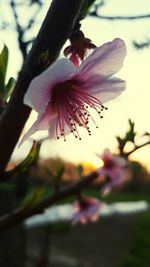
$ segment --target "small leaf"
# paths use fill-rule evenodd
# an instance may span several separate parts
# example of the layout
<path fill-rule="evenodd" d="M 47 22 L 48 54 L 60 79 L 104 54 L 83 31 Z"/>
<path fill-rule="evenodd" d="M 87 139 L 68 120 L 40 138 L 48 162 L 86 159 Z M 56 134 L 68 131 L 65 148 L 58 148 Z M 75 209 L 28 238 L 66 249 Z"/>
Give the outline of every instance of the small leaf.
<path fill-rule="evenodd" d="M 19 174 L 27 170 L 31 165 L 32 164 L 36 161 L 39 155 L 41 144 L 41 143 L 34 141 L 32 146 L 29 152 L 29 153 L 25 159 L 17 166 L 13 169 L 9 171 L 5 172 L 1 178 L 1 182 L 3 179 L 4 183 L 9 178 Z"/>
<path fill-rule="evenodd" d="M 118 136 L 116 136 L 116 140 L 117 139 L 120 150 L 122 151 L 126 143 L 126 139 L 122 138 Z"/>
<path fill-rule="evenodd" d="M 41 201 L 44 197 L 46 195 L 47 189 L 45 186 L 38 186 L 40 187 L 32 188 L 31 190 L 26 196 L 23 200 L 22 205 L 25 207 L 30 207 Z"/>
<path fill-rule="evenodd" d="M 33 144 L 29 153 L 25 159 L 15 168 L 18 173 L 19 171 L 19 173 L 24 171 L 32 164 L 36 161 L 39 155 L 40 148 L 41 144 L 39 142 L 33 141 Z"/>
<path fill-rule="evenodd" d="M 136 136 L 136 132 L 134 130 L 135 124 L 132 120 L 131 122 L 131 119 L 129 119 L 129 127 L 130 127 L 127 133 L 126 134 L 125 139 L 126 141 L 130 141 L 134 143 L 135 137 Z"/>
<path fill-rule="evenodd" d="M 0 94 L 2 94 L 2 96 L 5 89 L 5 81 L 7 68 L 8 60 L 8 49 L 5 44 L 4 47 L 0 55 Z"/>
<path fill-rule="evenodd" d="M 16 83 L 15 79 L 12 77 L 11 77 L 8 82 L 6 86 L 5 85 L 5 89 L 3 95 L 3 99 L 6 101 L 11 94 L 13 90 Z"/>

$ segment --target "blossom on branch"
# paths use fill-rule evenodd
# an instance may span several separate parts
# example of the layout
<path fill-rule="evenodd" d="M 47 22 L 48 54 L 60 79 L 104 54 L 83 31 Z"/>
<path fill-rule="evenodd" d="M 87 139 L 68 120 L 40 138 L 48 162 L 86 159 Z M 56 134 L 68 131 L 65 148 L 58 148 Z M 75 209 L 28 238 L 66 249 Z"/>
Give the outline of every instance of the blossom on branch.
<path fill-rule="evenodd" d="M 97 46 L 93 44 L 90 39 L 86 38 L 85 37 L 82 31 L 77 31 L 79 32 L 74 33 L 70 38 L 71 45 L 70 45 L 64 49 L 64 54 L 66 57 L 70 56 L 69 58 L 73 63 L 76 67 L 78 67 L 80 63 L 81 60 L 82 62 L 87 55 L 88 51 L 88 50 L 97 48 L 95 47 Z"/>
<path fill-rule="evenodd" d="M 73 203 L 74 215 L 73 213 L 72 223 L 75 224 L 80 222 L 81 224 L 85 224 L 91 221 L 94 222 L 98 220 L 99 216 L 99 212 L 102 204 L 101 203 L 99 200 L 91 197 L 84 197 L 82 196 L 79 200 Z"/>
<path fill-rule="evenodd" d="M 119 156 L 113 155 L 107 148 L 100 157 L 101 158 L 103 162 L 103 166 L 100 168 L 99 168 L 98 172 L 100 176 L 106 176 L 108 180 L 106 184 L 102 189 L 102 194 L 106 195 L 107 194 L 112 190 L 117 190 L 121 188 L 123 186 L 124 180 L 126 173 L 126 169 L 127 161 L 123 158 Z"/>
<path fill-rule="evenodd" d="M 93 110 L 98 114 L 101 119 L 102 115 L 102 112 L 104 108 L 104 103 L 115 98 L 120 95 L 125 88 L 125 81 L 115 77 L 110 77 L 122 68 L 123 61 L 126 54 L 126 47 L 124 41 L 120 39 L 116 39 L 111 42 L 109 42 L 95 49 L 92 54 L 83 61 L 80 67 L 76 68 L 70 60 L 66 59 L 61 59 L 52 64 L 48 69 L 35 78 L 32 81 L 24 98 L 24 103 L 39 113 L 37 119 L 33 125 L 25 135 L 22 142 L 35 132 L 41 130 L 48 130 L 49 137 L 58 139 L 62 136 L 66 142 L 66 135 L 71 132 L 75 137 L 81 139 L 78 129 L 78 126 L 84 127 L 91 136 L 91 131 L 89 125 L 89 121 L 92 121 L 95 126 L 98 127 L 92 116 L 90 111 Z"/>

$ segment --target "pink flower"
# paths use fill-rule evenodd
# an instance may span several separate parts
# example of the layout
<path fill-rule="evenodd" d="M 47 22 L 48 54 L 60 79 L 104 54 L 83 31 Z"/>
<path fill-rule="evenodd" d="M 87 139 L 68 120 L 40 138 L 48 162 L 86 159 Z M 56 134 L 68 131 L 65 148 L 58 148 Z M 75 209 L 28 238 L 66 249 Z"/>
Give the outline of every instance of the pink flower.
<path fill-rule="evenodd" d="M 93 222 L 98 220 L 99 216 L 99 212 L 101 207 L 101 204 L 99 200 L 94 198 L 89 197 L 83 198 L 83 195 L 82 198 L 78 201 L 76 201 L 73 205 L 73 207 L 75 211 L 73 215 L 72 222 L 74 224 L 78 223 L 79 222 L 83 224 L 85 224 L 91 221 Z"/>
<path fill-rule="evenodd" d="M 78 31 L 70 37 L 70 39 L 71 45 L 70 45 L 64 49 L 64 54 L 66 57 L 70 55 L 69 59 L 71 60 L 76 67 L 78 67 L 80 63 L 80 59 L 82 62 L 83 60 L 87 55 L 88 50 L 96 48 L 96 46 L 92 43 L 90 39 L 86 38 L 85 37 L 82 31 Z"/>
<path fill-rule="evenodd" d="M 99 175 L 106 176 L 108 177 L 108 181 L 106 185 L 103 187 L 102 192 L 104 195 L 109 193 L 112 190 L 116 190 L 121 188 L 124 182 L 124 177 L 126 172 L 126 168 L 127 162 L 124 158 L 117 156 L 113 155 L 108 149 L 106 149 L 101 156 L 101 158 L 103 162 L 103 166 L 100 168 L 99 169 Z"/>
<path fill-rule="evenodd" d="M 77 138 L 81 139 L 78 130 L 77 126 L 81 126 L 85 128 L 90 136 L 91 134 L 89 123 L 90 119 L 97 126 L 93 118 L 90 113 L 92 109 L 99 114 L 101 119 L 101 114 L 104 108 L 103 103 L 119 96 L 125 88 L 125 81 L 117 78 L 110 77 L 119 70 L 123 64 L 123 60 L 126 54 L 126 47 L 124 42 L 120 39 L 116 39 L 113 41 L 105 44 L 98 48 L 88 57 L 82 63 L 79 68 L 76 68 L 70 60 L 66 59 L 61 59 L 57 61 L 41 74 L 33 79 L 24 98 L 24 103 L 38 112 L 38 116 L 36 121 L 23 138 L 22 142 L 35 132 L 41 130 L 48 130 L 49 134 L 49 137 L 59 139 L 62 135 L 66 141 L 66 134 L 71 133 Z"/>

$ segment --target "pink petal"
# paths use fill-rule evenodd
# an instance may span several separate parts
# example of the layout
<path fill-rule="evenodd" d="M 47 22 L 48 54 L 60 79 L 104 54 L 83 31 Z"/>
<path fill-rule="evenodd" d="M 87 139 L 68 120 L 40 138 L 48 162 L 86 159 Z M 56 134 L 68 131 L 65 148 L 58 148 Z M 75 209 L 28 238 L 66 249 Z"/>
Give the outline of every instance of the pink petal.
<path fill-rule="evenodd" d="M 71 45 L 67 47 L 64 49 L 64 54 L 66 57 L 70 54 L 72 53 L 72 46 Z"/>
<path fill-rule="evenodd" d="M 33 134 L 37 131 L 42 130 L 47 130 L 49 128 L 49 124 L 51 120 L 55 117 L 55 114 L 52 114 L 51 110 L 48 106 L 45 112 L 46 113 L 39 114 L 36 121 L 35 122 L 32 126 L 24 136 L 19 144 L 19 146 Z"/>
<path fill-rule="evenodd" d="M 74 62 L 72 63 L 76 66 L 74 67 L 79 67 L 79 60 L 76 54 L 73 53 L 70 57 L 69 60 L 70 58 L 71 62 Z"/>
<path fill-rule="evenodd" d="M 25 95 L 24 99 L 24 103 L 39 112 L 44 112 L 45 109 L 47 104 L 50 100 L 51 96 L 51 92 L 54 85 L 66 80 L 67 79 L 75 72 L 75 67 L 71 61 L 67 59 L 60 59 L 54 63 L 45 71 L 35 78 L 33 80 L 30 85 L 26 94 Z"/>
<path fill-rule="evenodd" d="M 83 217 L 80 219 L 80 223 L 83 224 L 87 224 L 88 223 L 88 219 L 85 215 L 85 217 Z"/>
<path fill-rule="evenodd" d="M 104 161 L 110 158 L 113 158 L 113 156 L 109 149 L 107 148 L 106 148 L 101 155 L 101 159 Z"/>
<path fill-rule="evenodd" d="M 123 40 L 122 40 L 118 38 L 110 42 L 106 43 L 103 45 L 95 49 L 93 53 L 83 61 L 78 71 L 77 72 L 82 78 L 84 80 L 92 78 L 93 75 L 99 75 L 101 78 L 101 80 L 114 74 L 119 71 L 122 66 L 124 58 L 126 54 L 126 46 Z"/>
<path fill-rule="evenodd" d="M 103 82 L 98 85 L 98 84 L 94 86 L 94 83 L 93 86 L 91 85 L 90 89 L 92 93 L 93 94 L 94 94 L 96 98 L 97 98 L 103 103 L 104 103 L 113 99 L 117 97 L 124 91 L 126 86 L 126 82 L 125 81 L 118 78 L 112 78 L 114 79 L 110 79 Z"/>
<path fill-rule="evenodd" d="M 100 208 L 100 203 L 98 200 L 96 204 L 96 202 L 94 203 L 92 204 L 94 205 L 90 205 L 92 206 L 88 208 L 87 211 L 87 216 L 90 217 L 91 217 L 99 212 Z"/>
<path fill-rule="evenodd" d="M 127 165 L 127 160 L 122 157 L 119 157 L 119 156 L 114 160 L 116 161 L 116 165 L 123 168 L 124 167 Z"/>
<path fill-rule="evenodd" d="M 108 195 L 111 191 L 111 186 L 112 185 L 108 184 L 104 186 L 101 191 L 101 194 L 104 196 Z"/>
<path fill-rule="evenodd" d="M 80 221 L 84 215 L 82 212 L 77 212 L 73 215 L 72 222 L 73 226 L 74 225 L 78 223 L 79 221 L 80 223 Z"/>
<path fill-rule="evenodd" d="M 48 131 L 49 134 L 48 134 L 50 138 L 55 138 L 56 136 L 56 120 L 58 119 L 54 118 L 50 121 Z"/>

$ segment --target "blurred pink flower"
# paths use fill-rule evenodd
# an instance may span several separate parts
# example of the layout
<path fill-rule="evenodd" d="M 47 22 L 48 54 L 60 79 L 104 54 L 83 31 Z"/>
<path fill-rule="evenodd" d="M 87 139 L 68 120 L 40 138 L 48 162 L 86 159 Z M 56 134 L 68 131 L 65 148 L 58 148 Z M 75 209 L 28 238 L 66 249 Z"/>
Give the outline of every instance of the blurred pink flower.
<path fill-rule="evenodd" d="M 100 47 L 95 49 L 92 54 L 83 61 L 79 68 L 76 68 L 70 60 L 66 59 L 61 59 L 57 61 L 41 74 L 33 79 L 24 98 L 24 103 L 39 113 L 36 121 L 25 135 L 21 142 L 25 141 L 28 137 L 37 131 L 42 130 L 48 130 L 50 138 L 56 137 L 58 140 L 62 135 L 66 141 L 66 134 L 72 132 L 75 137 L 81 139 L 78 131 L 77 126 L 83 126 L 91 136 L 91 132 L 89 126 L 89 119 L 97 126 L 93 118 L 90 113 L 91 109 L 95 110 L 102 118 L 101 113 L 104 108 L 103 103 L 113 99 L 120 95 L 125 88 L 125 81 L 118 78 L 111 78 L 111 76 L 117 72 L 122 66 L 124 58 L 126 54 L 126 47 L 124 41 L 120 39 L 116 39 L 111 42 L 106 43 Z"/>
<path fill-rule="evenodd" d="M 99 216 L 99 212 L 101 207 L 101 204 L 99 200 L 91 197 L 82 197 L 82 198 L 74 203 L 73 206 L 75 212 L 74 212 L 72 220 L 72 223 L 75 224 L 81 222 L 79 223 L 85 224 L 91 221 L 93 222 L 98 220 Z"/>
<path fill-rule="evenodd" d="M 85 37 L 82 31 L 78 31 L 70 37 L 70 39 L 71 45 L 70 45 L 64 49 L 64 55 L 67 56 L 65 57 L 70 56 L 69 58 L 73 63 L 76 67 L 78 67 L 80 63 L 80 61 L 84 61 L 83 60 L 87 55 L 88 50 L 96 48 L 96 45 L 93 44 L 90 39 L 86 38 Z"/>
<path fill-rule="evenodd" d="M 121 188 L 124 182 L 124 181 L 126 170 L 127 161 L 123 158 L 119 156 L 113 155 L 107 148 L 100 157 L 101 158 L 103 162 L 103 166 L 98 170 L 100 176 L 108 176 L 108 181 L 106 185 L 102 188 L 102 192 L 104 195 L 109 193 L 112 190 L 116 190 Z"/>

